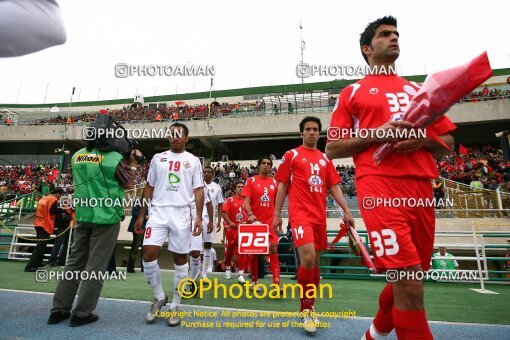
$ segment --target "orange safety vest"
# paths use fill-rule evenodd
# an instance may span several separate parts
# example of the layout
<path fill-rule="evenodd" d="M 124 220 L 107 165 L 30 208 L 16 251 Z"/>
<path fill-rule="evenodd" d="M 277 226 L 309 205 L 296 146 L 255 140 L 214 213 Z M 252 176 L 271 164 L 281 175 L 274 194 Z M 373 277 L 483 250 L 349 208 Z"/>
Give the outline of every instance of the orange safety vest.
<path fill-rule="evenodd" d="M 7 118 L 6 122 L 8 126 L 12 124 L 12 119 L 11 118 Z"/>
<path fill-rule="evenodd" d="M 38 203 L 34 225 L 34 226 L 38 227 L 42 227 L 47 233 L 51 235 L 54 230 L 55 219 L 56 215 L 50 213 L 50 208 L 57 200 L 56 196 L 48 195 L 40 199 Z"/>
<path fill-rule="evenodd" d="M 173 118 L 174 120 L 178 120 L 178 113 L 173 113 Z"/>
<path fill-rule="evenodd" d="M 159 115 L 156 115 L 155 119 L 156 117 L 156 121 L 161 121 L 162 117 L 161 114 L 157 114 Z"/>
<path fill-rule="evenodd" d="M 69 117 L 67 119 L 67 123 L 69 126 L 72 122 L 72 119 L 73 118 Z"/>

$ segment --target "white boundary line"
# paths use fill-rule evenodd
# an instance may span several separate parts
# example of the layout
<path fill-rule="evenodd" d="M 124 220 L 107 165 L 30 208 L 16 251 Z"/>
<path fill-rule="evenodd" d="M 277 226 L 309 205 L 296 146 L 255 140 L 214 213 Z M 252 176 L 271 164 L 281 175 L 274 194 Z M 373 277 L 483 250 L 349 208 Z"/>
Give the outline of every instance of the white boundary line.
<path fill-rule="evenodd" d="M 281 313 L 281 311 L 257 310 L 249 309 L 245 309 L 225 307 L 206 306 L 198 305 L 184 304 L 181 306 L 186 307 L 219 310 L 242 311 L 250 312 L 267 313 Z M 461 322 L 434 321 L 428 320 L 429 323 L 438 324 L 455 325 L 459 325 L 493 327 L 510 327 L 510 325 L 496 324 L 467 323 Z M 0 288 L 0 291 L 12 292 L 21 293 L 31 294 L 48 295 L 52 295 L 55 293 L 42 292 L 28 291 L 12 289 L 6 289 Z M 150 304 L 150 301 L 130 300 L 126 299 L 110 298 L 100 297 L 101 300 L 113 301 L 126 302 L 132 302 L 146 304 Z M 339 319 L 354 319 L 371 320 L 374 318 L 372 317 L 357 316 L 353 318 L 336 318 Z"/>

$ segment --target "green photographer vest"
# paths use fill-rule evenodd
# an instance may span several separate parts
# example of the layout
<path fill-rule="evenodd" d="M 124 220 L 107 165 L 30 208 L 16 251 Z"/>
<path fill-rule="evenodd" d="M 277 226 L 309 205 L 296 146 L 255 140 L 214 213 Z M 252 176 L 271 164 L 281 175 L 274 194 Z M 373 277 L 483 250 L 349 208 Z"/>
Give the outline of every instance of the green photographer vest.
<path fill-rule="evenodd" d="M 122 202 L 125 196 L 124 190 L 115 178 L 115 172 L 118 164 L 123 158 L 120 153 L 113 151 L 103 153 L 95 149 L 88 151 L 84 148 L 74 154 L 71 161 L 71 166 L 73 175 L 74 195 L 74 200 L 76 212 L 76 221 L 100 224 L 115 224 L 120 222 L 121 218 L 125 215 Z"/>

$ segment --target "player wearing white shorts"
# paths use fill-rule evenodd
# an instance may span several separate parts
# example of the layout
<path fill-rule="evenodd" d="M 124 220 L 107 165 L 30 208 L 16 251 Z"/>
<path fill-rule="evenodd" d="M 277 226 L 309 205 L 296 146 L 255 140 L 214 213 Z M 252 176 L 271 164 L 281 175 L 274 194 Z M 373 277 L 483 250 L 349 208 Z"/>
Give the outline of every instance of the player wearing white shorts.
<path fill-rule="evenodd" d="M 178 313 L 181 297 L 177 290 L 179 281 L 186 278 L 188 274 L 187 255 L 190 251 L 191 240 L 192 234 L 198 236 L 202 231 L 202 211 L 204 203 L 204 184 L 200 160 L 192 154 L 185 151 L 185 145 L 189 140 L 188 136 L 189 130 L 184 124 L 176 123 L 171 125 L 170 150 L 155 155 L 151 162 L 147 178 L 147 183 L 143 192 L 143 202 L 150 200 L 149 219 L 146 226 L 143 244 L 143 256 L 144 274 L 148 283 L 152 287 L 155 298 L 150 310 L 147 315 L 147 322 L 152 323 L 156 318 L 156 312 L 166 305 L 168 298 L 162 287 L 160 269 L 158 263 L 160 248 L 168 237 L 168 248 L 172 253 L 175 266 L 173 297 L 170 310 L 173 314 L 168 320 L 169 326 L 176 326 L 180 324 L 181 320 Z M 147 208 L 144 204 L 141 208 L 139 217 L 135 223 L 135 233 L 142 233 L 143 217 Z M 197 218 L 192 226 L 192 216 L 191 199 L 194 194 L 196 204 Z"/>
<path fill-rule="evenodd" d="M 224 200 L 223 197 L 221 187 L 216 183 L 212 181 L 213 177 L 213 170 L 211 166 L 206 166 L 203 171 L 206 188 L 206 201 L 210 199 L 213 213 L 213 218 L 209 220 L 209 211 L 207 215 L 204 209 L 203 222 L 204 226 L 208 224 L 208 229 L 203 231 L 202 236 L 193 236 L 192 238 L 190 258 L 190 277 L 196 279 L 201 270 L 201 278 L 207 278 L 207 270 L 211 261 L 211 253 L 212 243 L 215 237 L 215 230 L 213 227 L 214 222 L 216 222 L 216 232 L 221 231 L 221 213 Z M 202 267 L 200 270 L 200 255 L 203 250 L 203 260 Z"/>

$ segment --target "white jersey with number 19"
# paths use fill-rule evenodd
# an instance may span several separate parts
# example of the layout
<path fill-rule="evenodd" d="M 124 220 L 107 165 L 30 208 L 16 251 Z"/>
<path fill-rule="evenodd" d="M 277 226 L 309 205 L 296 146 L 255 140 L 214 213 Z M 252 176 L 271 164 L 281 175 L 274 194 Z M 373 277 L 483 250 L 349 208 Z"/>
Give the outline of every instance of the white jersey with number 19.
<path fill-rule="evenodd" d="M 202 166 L 200 160 L 189 152 L 176 153 L 169 151 L 156 154 L 152 159 L 147 177 L 147 181 L 154 189 L 151 206 L 156 207 L 166 207 L 170 206 L 175 207 L 190 207 L 192 201 L 194 189 L 205 186 L 202 171 Z"/>

